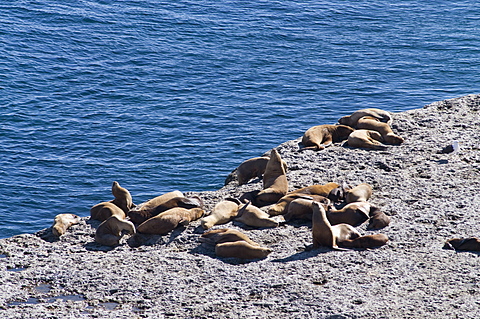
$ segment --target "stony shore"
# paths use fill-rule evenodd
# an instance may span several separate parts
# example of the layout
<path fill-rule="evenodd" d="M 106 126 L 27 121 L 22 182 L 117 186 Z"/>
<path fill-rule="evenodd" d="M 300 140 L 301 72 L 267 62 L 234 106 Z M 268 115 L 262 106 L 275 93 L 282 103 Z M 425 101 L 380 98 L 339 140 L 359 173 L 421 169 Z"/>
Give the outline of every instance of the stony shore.
<path fill-rule="evenodd" d="M 267 229 L 257 229 L 234 222 L 214 228 L 230 227 L 240 229 L 257 242 L 273 250 L 266 259 L 250 261 L 217 258 L 212 247 L 198 241 L 203 231 L 198 220 L 165 236 L 139 235 L 122 239 L 121 244 L 113 249 L 94 243 L 94 232 L 99 223 L 84 216 L 80 224 L 73 226 L 59 240 L 53 237 L 50 229 L 0 240 L 0 271 L 3 279 L 0 288 L 0 317 L 5 318 L 480 318 L 480 261 L 478 252 L 457 252 L 442 248 L 447 238 L 480 236 L 480 94 L 433 103 L 423 108 L 393 114 L 393 130 L 405 139 L 404 144 L 379 151 L 356 149 L 335 145 L 318 152 L 310 151 L 298 152 L 300 138 L 279 145 L 277 149 L 288 165 L 288 182 L 291 190 L 305 186 L 333 182 L 355 185 L 366 182 L 374 187 L 371 202 L 392 218 L 391 224 L 383 229 L 367 232 L 365 224 L 357 228 L 363 234 L 385 233 L 391 240 L 379 249 L 337 251 L 325 248 L 311 250 L 311 223 L 298 221 Z M 201 197 L 210 211 L 219 200 L 228 197 L 239 197 L 245 192 L 261 188 L 261 181 L 257 179 L 239 187 L 234 180 L 218 191 L 189 193 Z M 456 140 L 461 148 L 452 154 L 439 152 Z"/>

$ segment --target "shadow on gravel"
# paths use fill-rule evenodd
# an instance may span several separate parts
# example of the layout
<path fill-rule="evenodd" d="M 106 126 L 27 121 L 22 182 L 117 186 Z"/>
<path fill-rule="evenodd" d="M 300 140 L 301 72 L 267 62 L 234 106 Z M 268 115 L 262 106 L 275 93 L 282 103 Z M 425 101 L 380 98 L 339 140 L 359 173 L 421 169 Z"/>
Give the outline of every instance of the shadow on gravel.
<path fill-rule="evenodd" d="M 279 259 L 273 259 L 272 262 L 289 262 L 293 261 L 304 260 L 309 258 L 314 257 L 320 254 L 329 252 L 332 249 L 325 248 L 313 249 L 311 245 L 308 245 L 305 250 L 297 253 L 288 257 L 283 258 Z"/>

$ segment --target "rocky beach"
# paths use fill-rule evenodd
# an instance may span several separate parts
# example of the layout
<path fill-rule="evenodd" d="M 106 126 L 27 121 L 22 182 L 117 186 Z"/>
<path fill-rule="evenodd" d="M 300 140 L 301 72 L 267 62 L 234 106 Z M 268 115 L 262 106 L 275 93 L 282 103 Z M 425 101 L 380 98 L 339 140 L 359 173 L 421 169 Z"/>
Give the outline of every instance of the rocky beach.
<path fill-rule="evenodd" d="M 122 238 L 120 245 L 112 248 L 94 243 L 95 231 L 100 222 L 88 218 L 90 206 L 86 208 L 80 223 L 71 227 L 59 238 L 53 236 L 51 228 L 0 240 L 0 270 L 3 280 L 0 286 L 0 316 L 5 318 L 480 318 L 480 264 L 478 252 L 462 252 L 443 248 L 448 238 L 480 236 L 480 95 L 468 95 L 393 114 L 392 130 L 406 140 L 403 144 L 382 150 L 357 149 L 336 144 L 320 151 L 299 151 L 300 138 L 285 142 L 276 148 L 288 167 L 287 177 L 290 191 L 310 185 L 332 182 L 354 185 L 367 182 L 374 188 L 370 202 L 391 218 L 390 226 L 377 230 L 366 230 L 366 223 L 356 228 L 362 234 L 383 233 L 389 237 L 388 243 L 380 248 L 339 251 L 328 248 L 312 249 L 311 221 L 295 221 L 283 223 L 278 227 L 259 229 L 233 221 L 213 228 L 233 228 L 241 230 L 258 243 L 273 250 L 266 259 L 250 260 L 217 257 L 212 246 L 200 242 L 199 238 L 203 231 L 199 219 L 164 236 L 136 234 Z M 261 189 L 263 182 L 257 178 L 240 187 L 234 178 L 218 191 L 186 193 L 203 199 L 207 211 L 211 211 L 216 203 L 227 197 L 238 198 L 248 191 Z M 105 199 L 110 200 L 110 185 L 105 185 Z M 446 149 L 456 143 L 460 147 L 451 153 Z"/>

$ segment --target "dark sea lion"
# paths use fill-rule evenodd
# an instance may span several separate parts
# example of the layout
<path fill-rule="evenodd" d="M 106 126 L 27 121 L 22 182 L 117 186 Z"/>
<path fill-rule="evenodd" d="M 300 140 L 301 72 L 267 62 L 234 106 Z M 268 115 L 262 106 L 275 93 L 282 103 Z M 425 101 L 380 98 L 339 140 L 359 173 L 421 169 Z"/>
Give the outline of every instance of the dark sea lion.
<path fill-rule="evenodd" d="M 300 150 L 305 150 L 309 149 L 314 150 L 323 150 L 324 148 L 329 146 L 333 143 L 337 143 L 347 139 L 350 133 L 355 130 L 351 127 L 343 125 L 335 125 L 323 124 L 325 125 L 320 125 L 309 128 L 304 134 L 302 138 L 302 143 L 305 147 Z"/>
<path fill-rule="evenodd" d="M 347 239 L 342 241 L 338 243 L 340 247 L 347 248 L 374 248 L 382 246 L 386 244 L 388 240 L 389 240 L 387 236 L 383 234 L 375 234 L 373 235 L 367 235 L 352 239 Z"/>
<path fill-rule="evenodd" d="M 67 229 L 72 226 L 72 225 L 77 224 L 80 222 L 80 217 L 76 215 L 68 213 L 62 213 L 64 214 L 59 214 L 55 216 L 54 221 L 54 223 L 52 227 L 52 232 L 54 236 L 60 237 L 60 236 L 65 234 Z"/>
<path fill-rule="evenodd" d="M 110 246 L 114 246 L 118 245 L 124 231 L 130 234 L 135 234 L 135 229 L 134 225 L 130 221 L 119 219 L 119 217 L 114 215 L 109 218 L 100 224 L 96 231 L 95 238 L 96 242 L 102 245 Z"/>
<path fill-rule="evenodd" d="M 362 183 L 353 188 L 350 189 L 345 192 L 345 201 L 348 203 L 365 201 L 366 202 L 371 197 L 373 192 L 372 188 L 369 184 L 365 183 Z"/>
<path fill-rule="evenodd" d="M 389 112 L 380 109 L 374 108 L 366 108 L 368 109 L 363 109 L 356 111 L 350 115 L 344 116 L 337 121 L 341 124 L 346 125 L 351 127 L 355 127 L 359 119 L 363 117 L 368 116 L 375 118 L 382 122 L 387 123 L 391 122 L 392 118 Z"/>
<path fill-rule="evenodd" d="M 348 138 L 347 141 L 348 146 L 356 148 L 362 148 L 378 150 L 384 150 L 388 148 L 387 146 L 382 143 L 383 139 L 380 133 L 376 131 L 358 129 L 351 133 Z"/>
<path fill-rule="evenodd" d="M 217 203 L 214 208 L 211 214 L 201 219 L 201 224 L 204 229 L 209 229 L 215 225 L 224 224 L 228 222 L 238 215 L 239 205 L 241 204 L 239 200 L 233 199 L 227 199 Z"/>
<path fill-rule="evenodd" d="M 444 246 L 445 249 L 452 249 L 460 251 L 480 251 L 480 239 L 479 239 L 475 237 L 470 237 L 468 238 L 455 238 L 447 240 Z"/>
<path fill-rule="evenodd" d="M 112 193 L 115 198 L 112 202 L 119 207 L 126 213 L 132 208 L 134 207 L 134 205 L 131 194 L 130 193 L 126 188 L 121 187 L 119 183 L 115 181 L 112 184 Z"/>
<path fill-rule="evenodd" d="M 164 235 L 168 233 L 176 228 L 180 225 L 186 226 L 192 221 L 196 220 L 202 217 L 204 213 L 204 210 L 200 208 L 193 208 L 189 209 L 181 207 L 174 207 L 155 216 L 147 220 L 141 224 L 137 227 L 137 231 L 141 233 L 149 234 Z"/>
<path fill-rule="evenodd" d="M 267 164 L 270 158 L 265 156 L 261 157 L 257 157 L 249 159 L 241 163 L 238 167 L 236 171 L 237 175 L 237 178 L 239 185 L 243 185 L 253 178 L 257 177 L 261 179 L 266 169 Z M 286 163 L 282 160 L 282 164 L 284 167 L 285 171 L 287 171 L 287 167 Z"/>
<path fill-rule="evenodd" d="M 271 152 L 269 161 L 268 161 L 265 172 L 263 178 L 263 190 L 259 192 L 255 199 L 255 203 L 260 206 L 264 206 L 275 203 L 288 192 L 288 183 L 286 175 L 286 171 L 283 163 L 284 163 L 276 149 L 273 149 Z"/>
<path fill-rule="evenodd" d="M 92 219 L 103 221 L 114 215 L 116 215 L 121 219 L 125 219 L 126 215 L 124 211 L 119 207 L 112 202 L 103 202 L 93 206 L 90 210 L 90 215 Z"/>
<path fill-rule="evenodd" d="M 389 216 L 382 212 L 377 208 L 372 206 L 372 207 L 369 214 L 370 217 L 368 227 L 367 225 L 367 230 L 371 230 L 383 228 L 389 225 L 391 220 Z"/>
<path fill-rule="evenodd" d="M 372 131 L 376 131 L 380 133 L 383 139 L 384 143 L 395 145 L 399 145 L 403 143 L 404 139 L 394 133 L 390 126 L 386 123 L 381 122 L 374 118 L 370 117 L 363 117 L 358 120 L 356 127 L 358 129 L 364 129 Z"/>
<path fill-rule="evenodd" d="M 252 245 L 245 241 L 236 241 L 234 242 L 228 242 L 217 244 L 215 247 L 215 252 L 217 256 L 222 257 L 232 257 L 244 259 L 260 259 L 265 258 L 271 253 L 271 249 Z"/>

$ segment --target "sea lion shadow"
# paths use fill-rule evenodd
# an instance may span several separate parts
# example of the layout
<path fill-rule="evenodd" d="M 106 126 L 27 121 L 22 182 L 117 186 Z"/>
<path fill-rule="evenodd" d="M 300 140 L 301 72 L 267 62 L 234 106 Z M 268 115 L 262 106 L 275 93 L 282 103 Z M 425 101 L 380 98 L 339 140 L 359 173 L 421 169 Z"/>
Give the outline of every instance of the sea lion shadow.
<path fill-rule="evenodd" d="M 282 263 L 294 261 L 305 260 L 316 256 L 320 254 L 326 253 L 331 251 L 333 250 L 327 247 L 321 247 L 317 249 L 313 249 L 313 245 L 311 244 L 304 248 L 306 249 L 293 255 L 283 258 L 275 259 L 271 261 L 274 262 L 282 262 Z"/>
<path fill-rule="evenodd" d="M 89 242 L 83 245 L 86 250 L 91 251 L 100 251 L 107 252 L 113 250 L 118 246 L 120 246 L 121 245 L 114 246 L 110 246 L 102 245 L 94 241 L 90 242 Z"/>

